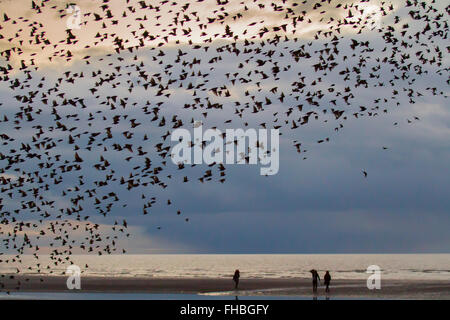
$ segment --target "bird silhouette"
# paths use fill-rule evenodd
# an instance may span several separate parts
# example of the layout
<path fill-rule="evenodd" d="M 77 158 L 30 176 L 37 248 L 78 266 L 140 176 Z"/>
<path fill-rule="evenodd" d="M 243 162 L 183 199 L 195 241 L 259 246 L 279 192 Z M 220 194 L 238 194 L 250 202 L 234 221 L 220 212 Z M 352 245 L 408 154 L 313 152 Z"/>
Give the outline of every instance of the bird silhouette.
<path fill-rule="evenodd" d="M 448 12 L 435 2 L 406 1 L 402 4 L 377 3 L 373 12 L 362 2 L 304 1 L 300 4 L 283 0 L 270 3 L 219 0 L 208 6 L 201 2 L 137 1 L 127 0 L 126 4 L 105 0 L 90 4 L 89 13 L 81 10 L 80 29 L 66 30 L 67 8 L 44 1 L 19 4 L 33 13 L 22 17 L 1 2 L 3 18 L 0 22 L 0 82 L 2 93 L 0 108 L 0 187 L 0 235 L 3 253 L 11 253 L 13 258 L 0 258 L 0 264 L 16 265 L 24 254 L 31 253 L 38 262 L 22 266 L 11 275 L 31 268 L 40 274 L 73 262 L 73 252 L 99 254 L 127 253 L 120 240 L 128 237 L 129 203 L 154 224 L 152 212 L 168 211 L 186 222 L 191 221 L 182 210 L 177 210 L 177 200 L 155 195 L 172 193 L 179 184 L 227 183 L 226 166 L 222 163 L 200 166 L 182 163 L 170 166 L 171 134 L 177 128 L 195 129 L 195 120 L 213 121 L 218 118 L 223 124 L 242 128 L 254 125 L 264 129 L 280 129 L 281 133 L 293 137 L 294 150 L 305 160 L 309 145 L 323 149 L 349 122 L 386 116 L 405 101 L 410 106 L 425 99 L 446 98 L 446 93 L 431 82 L 425 86 L 418 84 L 433 75 L 448 85 Z M 300 140 L 305 127 L 320 126 L 325 131 L 313 141 Z M 48 16 L 61 17 L 61 35 L 53 32 L 55 28 Z M 51 262 L 40 264 L 44 241 Z M 405 122 L 413 126 L 422 118 L 410 113 Z M 396 120 L 393 125 L 400 129 L 404 121 Z M 2 273 L 0 287 L 5 288 L 4 277 Z M 206 141 L 194 142 L 204 147 Z"/>

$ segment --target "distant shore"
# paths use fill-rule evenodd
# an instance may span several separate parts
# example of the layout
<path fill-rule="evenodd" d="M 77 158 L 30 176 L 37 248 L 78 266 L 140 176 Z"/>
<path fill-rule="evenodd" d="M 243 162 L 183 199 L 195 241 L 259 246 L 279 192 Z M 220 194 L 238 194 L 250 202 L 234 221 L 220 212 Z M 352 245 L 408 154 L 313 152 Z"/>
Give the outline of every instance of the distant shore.
<path fill-rule="evenodd" d="M 72 292 L 95 293 L 119 293 L 192 294 L 223 296 L 291 296 L 313 297 L 311 279 L 241 279 L 238 290 L 234 290 L 234 286 L 231 279 L 192 278 L 188 279 L 181 278 L 177 279 L 113 277 L 108 278 L 100 277 L 81 277 L 81 290 L 68 290 L 66 286 L 67 277 L 59 276 L 18 276 L 13 280 L 2 278 L 0 282 L 5 283 L 5 288 L 0 291 L 23 292 L 63 292 L 68 293 Z M 422 280 L 383 280 L 381 290 L 371 290 L 367 289 L 365 280 L 338 280 L 332 280 L 331 292 L 327 295 L 331 298 L 386 299 L 450 299 L 450 281 Z M 319 286 L 317 296 L 326 297 L 324 286 Z M 21 283 L 19 291 L 16 287 L 18 279 Z"/>

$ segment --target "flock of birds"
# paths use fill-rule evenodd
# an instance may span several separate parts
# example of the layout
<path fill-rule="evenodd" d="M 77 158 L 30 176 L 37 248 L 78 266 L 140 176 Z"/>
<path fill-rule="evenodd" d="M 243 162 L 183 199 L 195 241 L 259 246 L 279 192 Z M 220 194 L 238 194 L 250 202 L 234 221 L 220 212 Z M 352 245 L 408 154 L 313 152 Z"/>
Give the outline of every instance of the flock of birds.
<path fill-rule="evenodd" d="M 67 17 L 66 9 L 51 5 L 49 0 L 33 0 L 28 6 L 32 13 L 18 18 L 1 11 L 0 28 L 0 87 L 3 91 L 0 106 L 0 264 L 17 265 L 17 273 L 52 273 L 59 266 L 71 263 L 74 252 L 105 254 L 121 253 L 120 239 L 130 237 L 127 220 L 116 220 L 107 232 L 100 224 L 91 222 L 94 217 L 126 212 L 131 194 L 141 202 L 141 213 L 150 216 L 158 201 L 173 208 L 172 199 L 158 199 L 152 193 L 155 188 L 167 189 L 171 183 L 188 183 L 226 182 L 226 167 L 219 163 L 189 171 L 194 165 L 181 164 L 174 170 L 170 158 L 170 133 L 177 128 L 191 128 L 195 119 L 221 118 L 224 124 L 244 128 L 255 122 L 261 128 L 274 128 L 298 136 L 299 129 L 313 122 L 332 123 L 335 133 L 343 128 L 346 120 L 378 117 L 401 104 L 402 98 L 411 105 L 423 96 L 446 96 L 437 86 L 422 87 L 416 83 L 433 76 L 448 84 L 448 47 L 441 47 L 447 41 L 449 8 L 435 9 L 435 1 L 376 2 L 376 12 L 364 13 L 370 1 L 309 0 L 305 1 L 214 1 L 215 7 L 205 18 L 202 7 L 213 3 L 203 0 L 181 3 L 170 1 L 120 1 L 122 12 L 118 16 L 111 0 L 99 1 L 84 14 L 80 30 L 66 30 L 64 39 L 47 38 L 46 20 L 39 18 L 45 12 L 56 12 L 62 21 Z M 47 64 L 65 60 L 63 66 L 43 75 L 43 53 Z M 356 97 L 376 92 L 376 97 L 364 105 L 354 104 Z M 306 159 L 303 142 L 297 139 L 292 142 L 301 159 Z M 22 262 L 23 254 L 33 254 L 36 263 L 27 267 Z M 44 264 L 39 259 L 44 245 L 52 262 Z M 0 291 L 6 278 L 16 279 L 16 274 L 1 274 Z M 92 40 L 83 32 L 84 28 L 95 31 Z M 316 143 L 327 143 L 331 137 L 323 137 Z M 404 120 L 409 124 L 420 119 L 416 117 Z M 176 208 L 171 211 L 182 217 L 182 210 Z M 275 21 L 264 22 L 264 17 L 276 17 Z M 18 277 L 17 286 L 28 279 Z M 1 35 L 13 29 L 14 36 Z M 89 52 L 78 58 L 76 52 Z M 155 28 L 161 30 L 157 35 L 151 31 Z M 248 25 L 242 30 L 235 26 Z M 94 50 L 102 47 L 101 54 Z"/>

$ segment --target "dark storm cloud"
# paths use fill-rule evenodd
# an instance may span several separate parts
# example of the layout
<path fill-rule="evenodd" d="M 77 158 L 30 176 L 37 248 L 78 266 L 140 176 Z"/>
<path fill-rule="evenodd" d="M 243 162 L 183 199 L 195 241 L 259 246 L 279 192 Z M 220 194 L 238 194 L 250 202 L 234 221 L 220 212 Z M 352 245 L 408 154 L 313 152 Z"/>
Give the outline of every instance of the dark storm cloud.
<path fill-rule="evenodd" d="M 193 182 L 189 184 L 174 183 L 165 191 L 150 186 L 142 192 L 162 199 L 163 204 L 168 198 L 175 200 L 172 208 L 157 204 L 148 216 L 142 216 L 139 200 L 140 192 L 128 192 L 124 200 L 129 207 L 114 209 L 111 218 L 93 218 L 96 222 L 125 217 L 130 225 L 143 227 L 150 236 L 156 235 L 163 242 L 182 243 L 193 252 L 285 253 L 306 252 L 448 252 L 450 248 L 450 237 L 448 232 L 450 203 L 450 116 L 447 99 L 424 97 L 412 106 L 403 98 L 400 105 L 374 119 L 350 119 L 344 123 L 344 128 L 336 133 L 332 123 L 312 122 L 309 126 L 295 132 L 284 130 L 281 141 L 279 174 L 269 177 L 259 176 L 259 166 L 227 166 L 227 180 L 225 184 Z M 182 110 L 186 99 L 181 91 L 173 93 L 170 101 L 161 112 L 168 115 L 177 111 L 182 119 L 203 119 L 207 128 L 216 125 L 221 129 L 224 121 L 235 111 L 231 108 L 205 119 L 202 118 L 201 111 Z M 387 87 L 357 96 L 348 110 L 367 104 L 377 97 L 389 96 L 393 88 Z M 86 80 L 72 95 L 85 97 L 89 108 L 79 113 L 83 118 L 104 107 L 92 104 L 87 89 L 93 85 Z M 229 57 L 214 69 L 221 74 L 210 82 L 219 86 L 225 72 L 237 63 Z M 419 91 L 428 86 L 436 86 L 442 90 L 449 88 L 436 77 L 430 76 L 425 80 L 416 84 Z M 127 163 L 120 163 L 124 157 L 110 155 L 108 158 L 119 173 L 126 174 Z M 142 106 L 152 95 L 137 86 L 134 93 Z M 159 136 L 165 133 L 153 127 L 140 127 L 135 133 Z M 2 128 L 4 132 L 26 140 L 31 136 L 26 130 L 16 131 L 11 128 Z M 288 87 L 297 75 L 293 71 L 275 84 L 281 88 Z M 252 119 L 249 126 L 255 126 L 271 116 L 272 109 Z M 301 140 L 307 152 L 298 155 L 292 145 L 292 139 Z M 61 71 L 43 67 L 39 75 L 56 78 Z M 68 158 L 73 158 L 73 151 L 63 143 L 57 150 Z M 5 109 L 14 105 L 14 99 L 2 90 Z M 190 223 L 185 223 L 174 215 L 177 208 L 182 208 L 183 216 L 190 217 Z M 169 162 L 167 173 L 182 178 L 175 165 Z M 94 129 L 101 131 L 108 125 L 99 116 Z M 100 178 L 101 174 L 90 168 L 86 174 L 91 180 Z M 72 182 L 66 179 L 60 189 L 50 190 L 55 197 Z M 125 128 L 113 127 L 118 144 L 124 141 L 119 135 Z M 108 94 L 126 94 L 126 86 L 119 86 Z M 76 62 L 74 71 L 90 70 L 82 62 Z M 51 125 L 53 119 L 43 114 L 42 125 Z M 315 142 L 326 137 L 331 137 L 331 141 L 320 145 Z M 289 64 L 288 58 L 277 58 L 280 65 Z M 381 79 L 388 78 L 390 70 L 382 70 Z M 174 56 L 178 47 L 166 50 L 168 55 Z M 139 111 L 130 111 L 130 118 L 140 116 Z M 421 118 L 411 124 L 406 122 L 414 116 Z M 310 62 L 302 70 L 306 76 L 315 76 L 305 71 Z M 275 104 L 274 108 L 283 112 L 283 106 Z M 338 86 L 344 86 L 336 77 L 328 80 L 336 80 Z M 299 44 L 285 43 L 293 49 Z M 212 49 L 204 58 L 214 56 Z M 155 230 L 157 225 L 163 225 L 162 230 Z M 369 172 L 365 179 L 362 170 Z M 85 161 L 96 161 L 86 156 Z M 175 75 L 181 70 L 176 66 Z M 293 103 L 288 96 L 287 104 Z M 146 63 L 152 64 L 149 57 Z"/>

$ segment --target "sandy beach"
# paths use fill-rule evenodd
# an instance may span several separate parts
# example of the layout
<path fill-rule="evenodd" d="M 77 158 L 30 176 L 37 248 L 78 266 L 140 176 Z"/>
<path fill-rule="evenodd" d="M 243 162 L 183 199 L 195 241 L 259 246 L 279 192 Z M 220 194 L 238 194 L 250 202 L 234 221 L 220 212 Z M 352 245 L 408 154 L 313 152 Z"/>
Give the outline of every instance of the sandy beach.
<path fill-rule="evenodd" d="M 310 279 L 241 279 L 239 290 L 234 290 L 232 279 L 201 279 L 197 278 L 187 279 L 174 279 L 128 278 L 83 277 L 81 281 L 81 289 L 76 292 L 89 293 L 119 293 L 123 294 L 136 293 L 175 294 L 195 294 L 207 296 L 284 296 L 313 297 Z M 324 286 L 319 286 L 317 296 L 335 298 L 376 299 L 450 299 L 450 281 L 420 280 L 384 280 L 380 290 L 368 290 L 364 280 L 337 280 L 332 281 L 331 292 L 326 296 Z M 64 293 L 75 292 L 66 288 L 66 277 L 56 276 L 47 276 L 43 278 L 35 276 L 21 276 L 17 278 L 21 283 L 20 290 L 16 288 L 16 280 L 1 279 L 6 287 L 1 291 L 20 292 L 43 292 Z"/>

